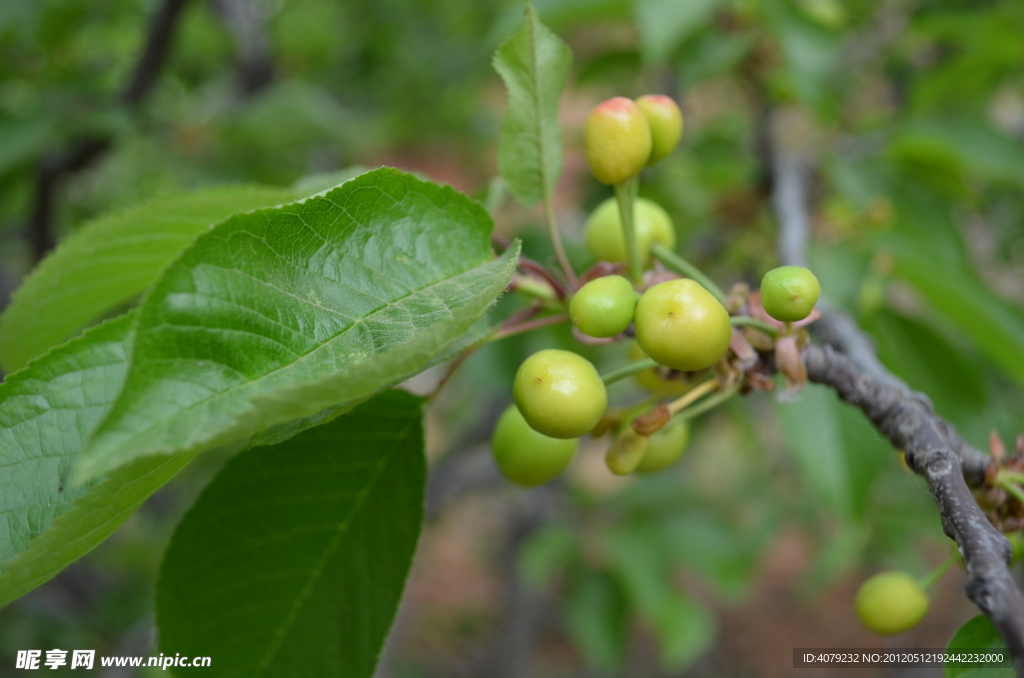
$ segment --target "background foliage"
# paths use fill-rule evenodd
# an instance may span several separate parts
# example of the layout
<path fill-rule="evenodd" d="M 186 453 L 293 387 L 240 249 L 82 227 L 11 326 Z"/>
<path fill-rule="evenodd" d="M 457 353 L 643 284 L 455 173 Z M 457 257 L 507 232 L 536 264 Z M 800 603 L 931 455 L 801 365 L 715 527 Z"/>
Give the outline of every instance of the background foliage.
<path fill-rule="evenodd" d="M 1024 426 L 1024 144 L 1024 6 L 1011 0 L 788 1 L 547 0 L 536 5 L 540 18 L 574 50 L 561 110 L 566 156 L 557 198 L 570 256 L 580 267 L 589 263 L 578 238 L 585 213 L 608 194 L 586 174 L 580 150 L 581 121 L 592 104 L 608 96 L 666 92 L 681 102 L 686 120 L 683 147 L 645 178 L 644 193 L 671 211 L 685 253 L 721 282 L 755 281 L 776 262 L 768 141 L 807 155 L 814 165 L 812 266 L 831 300 L 853 313 L 872 335 L 887 366 L 933 399 L 937 410 L 979 447 L 993 429 L 1010 441 Z M 474 355 L 429 412 L 427 449 L 432 462 L 426 529 L 397 628 L 380 671 L 386 676 L 529 675 L 783 675 L 777 647 L 875 644 L 853 623 L 852 587 L 874 569 L 899 565 L 920 574 L 945 557 L 946 547 L 931 500 L 861 416 L 812 386 L 796 403 L 737 402 L 698 423 L 688 456 L 671 474 L 626 483 L 604 477 L 599 449 L 584 450 L 564 484 L 527 494 L 498 481 L 487 457 L 486 440 L 517 364 L 533 350 L 571 340 L 563 330 L 548 330 L 494 344 Z M 523 210 L 490 189 L 506 96 L 490 55 L 522 22 L 519 2 L 266 0 L 187 3 L 169 61 L 149 99 L 138 111 L 117 102 L 143 42 L 153 3 L 13 0 L 0 6 L 0 290 L 8 292 L 35 262 L 24 229 L 33 204 L 39 161 L 82 138 L 109 138 L 111 151 L 65 183 L 55 206 L 60 236 L 70 236 L 91 218 L 185 189 L 253 182 L 292 192 L 303 177 L 357 165 L 396 164 L 487 199 L 501 234 L 522 236 L 528 257 L 549 259 L 539 212 Z M 108 654 L 141 654 L 152 648 L 153 583 L 159 558 L 178 519 L 227 452 L 191 466 L 93 554 L 38 591 L 0 610 L 0 656 L 28 647 L 94 647 Z M 925 625 L 897 641 L 902 646 L 941 647 L 971 613 L 952 570 Z M 497 317 L 514 312 L 511 298 L 495 311 Z M 766 629 L 767 616 L 788 620 Z"/>

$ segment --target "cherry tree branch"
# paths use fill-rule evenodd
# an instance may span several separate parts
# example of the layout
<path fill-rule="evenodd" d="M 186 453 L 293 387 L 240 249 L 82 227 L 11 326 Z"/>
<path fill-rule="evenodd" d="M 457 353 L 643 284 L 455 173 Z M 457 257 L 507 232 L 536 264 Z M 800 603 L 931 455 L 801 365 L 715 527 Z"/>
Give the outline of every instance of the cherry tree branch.
<path fill-rule="evenodd" d="M 949 443 L 949 425 L 917 399 L 877 377 L 865 372 L 831 346 L 812 346 L 805 348 L 803 356 L 809 380 L 833 388 L 843 400 L 859 408 L 896 447 L 905 450 L 908 466 L 926 479 L 938 506 L 944 532 L 957 543 L 966 566 L 967 576 L 965 588 L 967 595 L 989 618 L 1018 661 L 1024 658 L 1024 601 L 1007 568 L 1010 557 L 1009 541 L 993 527 L 976 502 L 964 478 L 962 459 Z"/>
<path fill-rule="evenodd" d="M 811 170 L 810 158 L 805 153 L 793 150 L 773 135 L 769 152 L 773 182 L 772 203 L 778 225 L 779 259 L 786 265 L 806 266 L 806 253 L 811 233 L 808 205 L 810 201 L 808 187 Z M 915 391 L 885 367 L 878 358 L 874 343 L 849 314 L 828 300 L 824 294 L 817 305 L 823 315 L 810 329 L 822 343 L 832 346 L 845 355 L 863 372 L 916 400 L 930 412 L 933 408 L 930 398 L 925 394 Z M 943 429 L 951 449 L 961 458 L 964 475 L 972 486 L 980 486 L 984 481 L 990 457 L 964 441 L 948 423 L 943 422 Z"/>
<path fill-rule="evenodd" d="M 967 568 L 966 595 L 987 615 L 1018 661 L 1018 672 L 1024 674 L 1024 601 L 1007 567 L 1010 557 L 1009 541 L 991 525 L 972 494 L 970 486 L 981 487 L 992 459 L 963 440 L 951 425 L 936 414 L 928 397 L 915 391 L 888 370 L 878 359 L 873 343 L 851 316 L 824 299 L 817 305 L 824 315 L 811 329 L 824 346 L 807 346 L 802 356 L 810 381 L 832 387 L 842 399 L 859 408 L 896 447 L 905 451 L 908 466 L 926 479 L 938 507 L 944 532 L 957 543 Z M 808 183 L 812 167 L 810 154 L 788 142 L 776 129 L 769 144 L 773 191 L 772 202 L 779 228 L 779 256 L 786 265 L 806 265 L 806 251 L 811 232 Z"/>

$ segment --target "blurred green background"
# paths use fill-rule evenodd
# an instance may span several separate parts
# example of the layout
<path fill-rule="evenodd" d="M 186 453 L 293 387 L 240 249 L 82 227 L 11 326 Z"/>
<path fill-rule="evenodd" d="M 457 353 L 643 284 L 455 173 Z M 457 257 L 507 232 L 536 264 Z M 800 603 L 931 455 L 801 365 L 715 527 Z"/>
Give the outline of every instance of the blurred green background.
<path fill-rule="evenodd" d="M 609 96 L 665 92 L 680 102 L 687 123 L 682 148 L 644 176 L 642 193 L 663 205 L 674 218 L 683 253 L 723 284 L 752 283 L 777 263 L 772 158 L 781 149 L 797 154 L 807 169 L 813 240 L 809 257 L 827 295 L 869 330 L 887 367 L 933 399 L 937 410 L 980 448 L 994 429 L 1010 443 L 1024 426 L 1024 5 L 1017 0 L 547 0 L 536 4 L 543 21 L 574 49 L 573 70 L 561 105 L 567 161 L 557 201 L 571 256 L 579 269 L 590 264 L 580 236 L 586 213 L 610 192 L 588 176 L 581 152 L 581 125 L 592 105 Z M 428 446 L 434 464 L 424 536 L 402 610 L 380 669 L 380 678 L 615 676 L 789 676 L 792 647 L 941 647 L 974 610 L 961 593 L 963 574 L 954 567 L 937 584 L 933 608 L 920 627 L 894 639 L 879 640 L 858 627 L 851 598 L 865 575 L 894 566 L 922 575 L 947 557 L 950 547 L 924 484 L 901 469 L 895 452 L 861 415 L 814 386 L 791 404 L 756 394 L 698 420 L 691 449 L 676 468 L 652 478 L 618 480 L 603 470 L 603 440 L 587 445 L 562 483 L 530 492 L 500 482 L 486 450 L 490 427 L 506 403 L 515 366 L 532 350 L 573 341 L 566 331 L 549 330 L 491 344 L 468 361 L 431 412 Z M 166 62 L 138 106 L 122 97 L 162 1 L 5 0 L 0 5 L 0 306 L 41 254 L 46 240 L 72 232 L 94 216 L 160 195 L 212 184 L 248 182 L 287 186 L 311 174 L 385 164 L 413 170 L 483 198 L 497 170 L 496 145 L 506 98 L 490 54 L 521 22 L 521 3 L 456 0 L 220 0 L 183 2 Z M 175 522 L 222 460 L 205 459 L 150 501 L 115 537 L 52 582 L 0 612 L 0 674 L 6 675 L 18 649 L 95 648 L 102 654 L 145 654 L 153 650 L 152 593 L 157 563 Z M 539 214 L 504 200 L 495 211 L 497 233 L 522 236 L 531 259 L 551 260 Z M 40 176 L 74 148 L 93 140 L 104 146 L 94 158 L 62 174 L 40 204 Z M 623 350 L 583 351 L 607 367 L 625 359 Z M 610 395 L 623 403 L 638 393 L 623 382 Z M 494 313 L 513 313 L 510 297 Z"/>

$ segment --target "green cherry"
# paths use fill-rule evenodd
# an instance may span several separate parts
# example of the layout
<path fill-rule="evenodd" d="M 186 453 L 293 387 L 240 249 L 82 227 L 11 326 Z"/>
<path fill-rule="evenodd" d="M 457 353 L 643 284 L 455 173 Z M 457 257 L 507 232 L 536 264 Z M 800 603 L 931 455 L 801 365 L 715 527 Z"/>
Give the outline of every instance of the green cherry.
<path fill-rule="evenodd" d="M 649 438 L 649 443 L 645 454 L 635 470 L 641 473 L 653 473 L 666 469 L 675 463 L 684 453 L 687 447 L 690 436 L 689 424 L 685 421 L 677 421 L 664 427 Z"/>
<path fill-rule="evenodd" d="M 815 276 L 806 268 L 794 266 L 783 266 L 770 271 L 764 276 L 761 286 L 761 299 L 764 309 L 772 318 L 784 322 L 794 322 L 803 320 L 809 316 L 820 296 L 820 285 Z"/>
<path fill-rule="evenodd" d="M 522 363 L 514 378 L 513 393 L 516 404 L 528 424 L 535 430 L 548 436 L 563 439 L 580 437 L 590 432 L 598 423 L 607 408 L 607 394 L 605 386 L 593 364 L 581 356 L 565 350 L 547 349 L 533 354 Z"/>
<path fill-rule="evenodd" d="M 698 283 L 690 279 L 678 279 L 660 283 L 647 290 L 638 302 L 634 322 L 638 342 L 641 349 L 659 364 L 682 371 L 694 371 L 710 367 L 723 357 L 729 348 L 732 332 L 729 316 L 721 303 Z"/>
<path fill-rule="evenodd" d="M 666 95 L 645 95 L 636 100 L 638 105 L 644 114 L 651 130 L 652 142 L 652 148 L 647 164 L 652 165 L 669 155 L 677 146 L 681 138 L 683 130 L 683 120 L 681 112 L 676 102 Z"/>
<path fill-rule="evenodd" d="M 532 429 L 513 404 L 506 409 L 498 421 L 493 434 L 491 448 L 496 463 L 503 476 L 512 482 L 525 487 L 533 487 L 548 482 L 562 473 L 573 458 L 578 446 L 577 439 L 560 439 L 547 436 Z"/>
<path fill-rule="evenodd" d="M 601 203 L 590 215 L 585 225 L 585 239 L 588 250 L 597 260 L 618 263 L 627 261 L 627 254 L 618 204 L 615 198 L 609 198 Z M 674 249 L 676 244 L 676 234 L 671 218 L 665 210 L 652 201 L 638 197 L 634 202 L 634 230 L 641 262 L 645 267 L 648 262 L 653 244 L 659 243 L 670 249 Z"/>
<path fill-rule="evenodd" d="M 898 571 L 889 571 L 874 575 L 865 581 L 857 592 L 855 600 L 855 610 L 862 623 L 870 630 L 883 635 L 892 635 L 904 632 L 917 625 L 925 615 L 929 607 L 929 599 L 917 581 L 906 572 Z"/>
<path fill-rule="evenodd" d="M 570 302 L 569 312 L 572 322 L 586 335 L 598 338 L 612 337 L 624 331 L 632 321 L 637 301 L 636 293 L 631 283 L 620 275 L 610 275 L 591 280 L 578 290 Z"/>
<path fill-rule="evenodd" d="M 603 184 L 618 185 L 637 175 L 647 163 L 652 147 L 651 131 L 644 113 L 636 103 L 624 97 L 616 97 L 605 101 L 594 108 L 587 119 L 584 132 L 584 149 L 589 166 L 596 179 Z"/>

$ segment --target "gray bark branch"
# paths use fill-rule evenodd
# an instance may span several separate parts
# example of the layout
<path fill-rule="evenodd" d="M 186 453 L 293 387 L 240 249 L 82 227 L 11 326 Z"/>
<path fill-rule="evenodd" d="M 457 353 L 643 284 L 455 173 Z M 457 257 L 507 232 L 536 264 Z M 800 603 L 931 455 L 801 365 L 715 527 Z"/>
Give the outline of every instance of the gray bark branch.
<path fill-rule="evenodd" d="M 967 576 L 965 587 L 967 595 L 989 618 L 1018 661 L 1024 658 L 1024 601 L 1009 572 L 1010 546 L 1008 540 L 992 526 L 978 505 L 964 477 L 962 459 L 949 443 L 949 425 L 918 400 L 878 378 L 862 371 L 848 358 L 829 346 L 808 346 L 803 355 L 809 380 L 833 388 L 843 400 L 859 408 L 896 447 L 905 450 L 908 466 L 926 479 L 938 506 L 944 532 L 957 543 L 966 566 Z"/>

